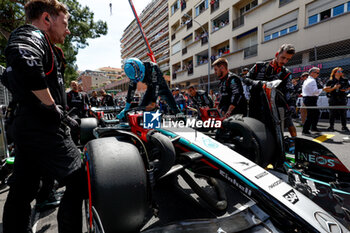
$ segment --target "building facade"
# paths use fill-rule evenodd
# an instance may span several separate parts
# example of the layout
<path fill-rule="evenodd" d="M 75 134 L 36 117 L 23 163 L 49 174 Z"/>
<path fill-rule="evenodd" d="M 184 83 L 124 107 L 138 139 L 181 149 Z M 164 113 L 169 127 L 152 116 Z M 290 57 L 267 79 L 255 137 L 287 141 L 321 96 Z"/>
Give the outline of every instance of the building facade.
<path fill-rule="evenodd" d="M 89 93 L 94 90 L 107 89 L 106 87 L 112 83 L 116 82 L 125 78 L 126 76 L 124 72 L 121 68 L 103 67 L 104 68 L 100 68 L 97 70 L 87 70 L 80 73 L 78 79 L 77 78 L 78 84 L 81 84 L 84 90 L 85 91 Z"/>
<path fill-rule="evenodd" d="M 143 28 L 157 62 L 160 68 L 165 75 L 169 75 L 169 40 L 168 17 L 168 4 L 167 0 L 153 0 L 150 4 L 149 3 L 139 16 Z M 149 52 L 143 39 L 137 24 L 136 20 L 133 20 L 124 31 L 121 40 L 120 38 L 121 46 L 121 56 L 123 61 L 128 58 L 136 57 L 143 61 L 151 61 L 147 55 Z"/>
<path fill-rule="evenodd" d="M 350 19 L 350 2 L 346 0 L 261 0 L 203 0 L 199 1 L 169 0 L 170 51 L 170 62 L 171 84 L 182 87 L 190 85 L 197 85 L 203 88 L 208 84 L 208 63 L 220 57 L 226 58 L 229 63 L 229 69 L 240 74 L 242 67 L 250 67 L 258 61 L 264 61 L 272 59 L 280 46 L 285 43 L 291 43 L 296 47 L 297 53 L 287 65 L 296 77 L 314 65 L 321 68 L 321 77 L 329 77 L 331 69 L 337 66 L 342 66 L 348 74 L 350 70 L 350 33 L 346 26 Z M 210 68 L 211 89 L 215 89 L 218 82 L 214 74 L 214 70 Z"/>

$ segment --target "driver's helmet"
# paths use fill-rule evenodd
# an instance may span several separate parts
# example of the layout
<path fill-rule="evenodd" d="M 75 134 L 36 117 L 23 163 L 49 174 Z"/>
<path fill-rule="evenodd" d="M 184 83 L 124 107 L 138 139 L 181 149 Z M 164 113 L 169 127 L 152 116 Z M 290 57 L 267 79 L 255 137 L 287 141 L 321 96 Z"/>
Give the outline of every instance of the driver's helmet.
<path fill-rule="evenodd" d="M 124 69 L 125 73 L 129 78 L 132 81 L 136 83 L 143 80 L 145 75 L 145 67 L 142 61 L 141 61 L 137 58 L 130 58 L 126 60 L 124 64 Z"/>

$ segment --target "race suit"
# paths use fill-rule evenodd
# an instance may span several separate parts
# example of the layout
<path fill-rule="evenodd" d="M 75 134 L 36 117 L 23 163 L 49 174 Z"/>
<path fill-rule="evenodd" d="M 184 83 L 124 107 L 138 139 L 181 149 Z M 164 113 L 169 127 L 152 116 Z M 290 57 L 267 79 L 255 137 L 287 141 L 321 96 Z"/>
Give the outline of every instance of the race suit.
<path fill-rule="evenodd" d="M 171 109 L 174 114 L 179 113 L 180 111 L 177 106 L 174 98 L 164 78 L 162 73 L 157 64 L 150 62 L 144 62 L 145 70 L 145 78 L 141 81 L 147 85 L 147 89 L 140 105 L 142 107 L 148 106 L 151 102 L 155 102 L 160 95 L 166 102 Z M 137 83 L 130 81 L 129 86 L 127 97 L 127 103 L 131 103 L 133 100 L 137 86 Z"/>
<path fill-rule="evenodd" d="M 10 36 L 5 52 L 7 67 L 4 76 L 4 82 L 11 92 L 17 104 L 13 128 L 16 156 L 13 174 L 13 179 L 9 182 L 10 190 L 4 207 L 3 224 L 3 233 L 11 233 L 31 232 L 30 221 L 31 208 L 30 203 L 34 199 L 38 189 L 41 175 L 48 176 L 55 178 L 67 187 L 58 212 L 58 224 L 59 232 L 81 232 L 81 218 L 82 192 L 83 188 L 80 152 L 74 144 L 69 133 L 69 128 L 62 123 L 55 112 L 44 107 L 32 91 L 41 90 L 48 88 L 56 104 L 66 108 L 66 97 L 63 74 L 65 61 L 62 50 L 50 43 L 48 36 L 33 25 L 25 25 L 16 29 Z"/>
<path fill-rule="evenodd" d="M 195 96 L 192 96 L 190 97 L 194 106 L 195 107 L 197 108 L 202 107 L 206 107 L 213 108 L 214 104 L 213 105 L 213 100 L 211 98 L 207 93 L 206 91 L 202 90 L 197 90 Z"/>
<path fill-rule="evenodd" d="M 231 115 L 236 114 L 242 114 L 245 116 L 247 113 L 247 102 L 244 95 L 243 90 L 243 89 L 240 77 L 230 72 L 228 74 L 220 79 L 220 83 L 219 88 L 221 95 L 221 99 L 218 107 L 221 111 L 226 112 L 228 111 L 230 105 L 234 105 L 235 107 L 233 111 L 232 110 Z"/>

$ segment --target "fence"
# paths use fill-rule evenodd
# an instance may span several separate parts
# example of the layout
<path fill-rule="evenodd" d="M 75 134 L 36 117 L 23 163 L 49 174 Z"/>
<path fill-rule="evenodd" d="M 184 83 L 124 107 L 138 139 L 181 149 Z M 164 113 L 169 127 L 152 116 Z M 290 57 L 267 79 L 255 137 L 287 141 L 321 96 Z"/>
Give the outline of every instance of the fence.
<path fill-rule="evenodd" d="M 8 89 L 5 87 L 0 83 L 0 105 L 5 105 L 7 106 L 12 98 L 11 93 L 9 93 Z M 4 72 L 5 68 L 1 66 L 0 67 L 0 74 L 2 74 Z"/>

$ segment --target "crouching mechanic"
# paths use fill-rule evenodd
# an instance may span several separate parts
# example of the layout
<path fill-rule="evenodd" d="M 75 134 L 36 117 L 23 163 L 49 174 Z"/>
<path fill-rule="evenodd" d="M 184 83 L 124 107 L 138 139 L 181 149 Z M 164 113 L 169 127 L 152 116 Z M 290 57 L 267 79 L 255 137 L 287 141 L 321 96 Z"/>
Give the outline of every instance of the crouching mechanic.
<path fill-rule="evenodd" d="M 146 111 L 152 111 L 156 106 L 156 101 L 159 95 L 166 102 L 174 114 L 180 113 L 174 98 L 166 82 L 163 77 L 163 75 L 157 64 L 150 62 L 142 62 L 136 58 L 130 58 L 125 61 L 124 68 L 125 74 L 129 77 L 130 81 L 129 86 L 126 102 L 126 107 L 116 116 L 120 119 L 123 119 L 125 116 L 125 112 L 129 109 L 134 96 L 139 81 L 147 85 L 147 89 L 139 106 L 144 107 Z"/>
<path fill-rule="evenodd" d="M 297 135 L 296 129 L 292 121 L 291 110 L 289 106 L 293 106 L 292 94 L 294 90 L 292 83 L 292 77 L 291 72 L 284 65 L 292 58 L 295 53 L 295 49 L 293 45 L 289 44 L 283 44 L 279 49 L 275 55 L 275 57 L 272 61 L 256 63 L 246 75 L 244 82 L 248 85 L 252 85 L 251 92 L 251 98 L 249 104 L 249 116 L 258 119 L 260 119 L 263 114 L 260 112 L 261 98 L 260 91 L 261 93 L 262 81 L 267 81 L 282 80 L 281 84 L 276 88 L 284 94 L 284 96 L 277 96 L 276 103 L 278 107 L 282 107 L 286 109 L 285 119 L 284 124 L 288 129 L 292 137 L 298 136 Z"/>
<path fill-rule="evenodd" d="M 189 86 L 188 89 L 187 89 L 191 99 L 194 107 L 198 108 L 202 107 L 206 107 L 213 108 L 214 104 L 213 101 L 206 91 L 202 90 L 198 90 L 193 86 Z"/>
<path fill-rule="evenodd" d="M 80 153 L 69 135 L 69 127 L 74 128 L 78 126 L 77 122 L 68 116 L 64 110 L 66 106 L 66 96 L 64 82 L 64 58 L 62 50 L 55 46 L 55 43 L 63 44 L 65 38 L 70 32 L 68 28 L 68 20 L 69 14 L 66 6 L 56 0 L 29 0 L 25 6 L 26 21 L 31 23 L 15 29 L 10 35 L 5 52 L 7 68 L 3 77 L 3 82 L 13 95 L 13 99 L 17 102 L 13 127 L 16 157 L 14 166 L 13 179 L 9 184 L 10 188 L 4 208 L 3 219 L 3 233 L 23 233 L 32 232 L 30 222 L 31 204 L 37 193 L 41 176 L 53 177 L 66 187 L 58 212 L 58 232 L 63 233 L 72 232 L 77 233 L 82 232 L 82 205 L 84 185 Z"/>

